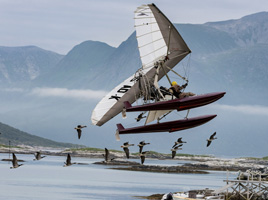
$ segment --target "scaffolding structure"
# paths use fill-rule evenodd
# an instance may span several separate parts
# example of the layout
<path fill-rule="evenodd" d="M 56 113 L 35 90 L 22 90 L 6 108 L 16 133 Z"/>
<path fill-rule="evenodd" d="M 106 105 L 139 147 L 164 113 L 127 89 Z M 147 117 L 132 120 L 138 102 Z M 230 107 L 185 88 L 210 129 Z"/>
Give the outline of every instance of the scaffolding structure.
<path fill-rule="evenodd" d="M 225 198 L 226 200 L 235 199 L 249 200 L 258 199 L 268 199 L 268 180 L 267 182 L 268 174 L 266 170 L 265 172 L 250 170 L 248 170 L 244 173 L 239 172 L 237 179 L 238 180 L 228 180 L 228 174 L 227 176 L 227 180 L 222 180 L 227 183 L 226 184 L 225 186 L 213 192 L 215 194 L 223 193 L 225 190 Z"/>

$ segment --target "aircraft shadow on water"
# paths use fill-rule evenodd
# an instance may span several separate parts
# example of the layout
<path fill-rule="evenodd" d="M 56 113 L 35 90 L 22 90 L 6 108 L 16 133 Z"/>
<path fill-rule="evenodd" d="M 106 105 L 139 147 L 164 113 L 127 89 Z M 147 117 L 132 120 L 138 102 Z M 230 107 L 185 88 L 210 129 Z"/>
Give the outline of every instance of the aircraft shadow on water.
<path fill-rule="evenodd" d="M 121 112 L 124 118 L 127 112 L 141 112 L 136 120 L 139 121 L 144 117 L 145 111 L 147 114 L 145 125 L 131 128 L 126 128 L 121 124 L 117 124 L 117 129 L 116 136 L 119 140 L 119 134 L 160 132 L 172 132 L 192 128 L 207 123 L 218 115 L 206 115 L 190 118 L 188 118 L 189 109 L 206 105 L 216 101 L 224 96 L 226 92 L 217 92 L 199 95 L 184 95 L 187 97 L 181 97 L 163 86 L 159 87 L 158 81 L 165 76 L 171 85 L 173 85 L 167 73 L 172 72 L 180 79 L 186 82 L 184 89 L 188 84 L 188 79 L 182 76 L 173 69 L 178 63 L 188 55 L 191 51 L 177 30 L 165 15 L 153 4 L 139 6 L 135 12 L 135 25 L 139 51 L 142 64 L 141 68 L 137 70 L 135 74 L 131 76 L 116 87 L 103 98 L 96 106 L 92 113 L 91 120 L 94 125 L 101 126 Z M 188 110 L 187 116 L 183 119 L 160 123 L 160 120 L 174 110 L 180 111 L 184 110 Z M 142 104 L 137 106 L 132 106 L 133 102 L 137 102 L 142 100 Z M 156 120 L 158 123 L 147 125 L 151 122 Z"/>

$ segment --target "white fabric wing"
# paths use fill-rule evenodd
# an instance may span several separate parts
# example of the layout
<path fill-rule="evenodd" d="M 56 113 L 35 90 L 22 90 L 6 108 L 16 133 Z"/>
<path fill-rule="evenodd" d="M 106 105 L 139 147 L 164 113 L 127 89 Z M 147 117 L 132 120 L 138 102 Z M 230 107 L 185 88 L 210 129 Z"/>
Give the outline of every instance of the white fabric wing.
<path fill-rule="evenodd" d="M 130 93 L 132 93 L 133 90 L 132 87 L 135 83 L 133 79 L 134 77 L 135 76 L 131 76 L 123 82 L 116 87 L 110 92 L 99 102 L 95 108 L 92 113 L 91 120 L 93 125 L 98 125 L 99 127 L 122 111 L 124 105 L 123 103 L 124 101 L 128 101 L 132 103 L 135 101 L 135 94 L 131 95 L 124 96 L 125 94 Z M 132 91 L 130 92 L 129 91 L 132 89 Z M 130 98 L 126 97 L 130 96 Z"/>
<path fill-rule="evenodd" d="M 140 56 L 142 62 L 142 66 L 143 68 L 152 67 L 155 61 L 159 60 L 167 54 L 167 45 L 164 39 L 157 22 L 152 11 L 148 5 L 143 5 L 145 6 L 138 7 L 136 11 L 135 12 L 135 22 L 136 34 Z"/>

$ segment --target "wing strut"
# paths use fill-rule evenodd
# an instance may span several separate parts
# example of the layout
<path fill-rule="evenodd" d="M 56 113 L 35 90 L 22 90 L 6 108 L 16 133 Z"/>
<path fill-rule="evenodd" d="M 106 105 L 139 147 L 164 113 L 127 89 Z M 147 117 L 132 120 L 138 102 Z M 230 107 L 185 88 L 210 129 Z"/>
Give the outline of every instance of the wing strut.
<path fill-rule="evenodd" d="M 169 77 L 166 72 L 165 68 L 164 67 L 164 62 L 161 66 L 165 74 L 165 75 L 167 78 L 170 84 L 171 85 L 172 85 L 171 81 Z"/>
<path fill-rule="evenodd" d="M 173 27 L 169 26 L 169 37 L 168 41 L 167 52 L 166 56 L 168 56 L 170 44 L 170 40 L 171 36 L 170 38 L 171 34 L 171 28 Z"/>

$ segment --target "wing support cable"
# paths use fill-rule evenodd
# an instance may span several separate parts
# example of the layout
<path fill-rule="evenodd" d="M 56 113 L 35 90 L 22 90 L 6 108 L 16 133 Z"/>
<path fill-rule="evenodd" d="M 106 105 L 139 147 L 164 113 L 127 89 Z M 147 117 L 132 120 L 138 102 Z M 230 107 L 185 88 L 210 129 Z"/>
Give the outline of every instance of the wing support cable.
<path fill-rule="evenodd" d="M 164 66 L 166 67 L 175 74 L 184 80 L 188 83 L 188 79 L 182 76 L 172 69 L 166 65 Z"/>
<path fill-rule="evenodd" d="M 163 119 L 165 117 L 173 111 L 169 111 L 169 112 L 165 114 L 157 119 L 157 123 L 159 123 L 159 121 Z"/>
<path fill-rule="evenodd" d="M 154 80 L 154 85 L 160 95 L 164 100 L 165 98 L 160 90 L 158 83 L 158 81 L 159 69 L 160 69 L 158 65 L 157 67 Z M 157 64 L 159 64 L 158 62 Z"/>

